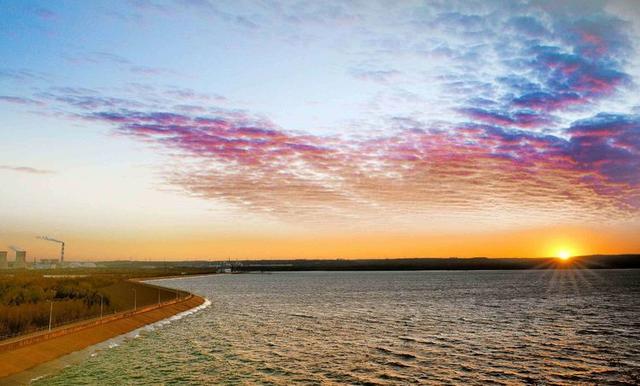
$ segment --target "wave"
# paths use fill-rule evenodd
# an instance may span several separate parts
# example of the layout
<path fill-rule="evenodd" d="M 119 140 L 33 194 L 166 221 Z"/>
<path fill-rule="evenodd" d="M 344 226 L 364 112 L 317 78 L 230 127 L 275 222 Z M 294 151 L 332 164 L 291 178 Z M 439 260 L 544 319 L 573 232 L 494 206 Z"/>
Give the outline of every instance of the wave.
<path fill-rule="evenodd" d="M 395 356 L 399 358 L 411 360 L 416 359 L 416 356 L 413 354 L 405 352 L 394 351 L 394 350 L 384 347 L 375 347 L 377 350 L 383 353 Z"/>
<path fill-rule="evenodd" d="M 318 318 L 316 316 L 300 313 L 291 313 L 288 315 L 301 318 L 316 319 Z"/>

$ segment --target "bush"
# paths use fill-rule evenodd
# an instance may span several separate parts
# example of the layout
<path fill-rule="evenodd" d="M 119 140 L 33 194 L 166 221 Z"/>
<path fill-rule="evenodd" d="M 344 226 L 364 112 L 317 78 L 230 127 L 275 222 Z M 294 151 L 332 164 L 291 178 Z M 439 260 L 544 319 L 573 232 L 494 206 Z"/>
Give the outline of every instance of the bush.
<path fill-rule="evenodd" d="M 11 276 L 0 276 L 0 337 L 21 334 L 48 327 L 51 302 L 53 302 L 52 325 L 59 325 L 82 319 L 100 316 L 100 300 L 103 299 L 103 312 L 107 314 L 113 312 L 108 292 L 102 289 L 122 280 L 118 277 L 82 277 L 52 278 L 26 273 L 21 275 Z"/>

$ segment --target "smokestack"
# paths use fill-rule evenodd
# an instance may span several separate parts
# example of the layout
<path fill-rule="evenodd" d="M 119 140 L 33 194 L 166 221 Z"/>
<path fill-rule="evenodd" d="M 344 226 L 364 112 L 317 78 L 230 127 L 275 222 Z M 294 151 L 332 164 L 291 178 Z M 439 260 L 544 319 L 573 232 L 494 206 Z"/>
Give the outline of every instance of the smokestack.
<path fill-rule="evenodd" d="M 61 244 L 61 250 L 60 263 L 62 264 L 64 261 L 64 253 L 65 245 L 64 241 L 63 241 L 53 238 L 46 236 L 38 236 L 37 238 L 39 239 L 57 243 Z"/>
<path fill-rule="evenodd" d="M 7 257 L 8 252 L 6 251 L 0 251 L 0 269 L 6 269 L 8 268 Z"/>

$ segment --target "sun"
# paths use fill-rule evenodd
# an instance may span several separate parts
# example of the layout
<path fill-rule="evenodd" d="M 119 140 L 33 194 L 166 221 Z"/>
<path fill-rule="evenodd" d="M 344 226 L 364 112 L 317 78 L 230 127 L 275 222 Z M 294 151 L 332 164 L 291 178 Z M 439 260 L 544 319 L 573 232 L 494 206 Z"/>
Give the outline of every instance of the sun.
<path fill-rule="evenodd" d="M 557 253 L 557 257 L 561 260 L 565 261 L 570 259 L 571 257 L 571 253 L 567 250 L 561 250 Z"/>

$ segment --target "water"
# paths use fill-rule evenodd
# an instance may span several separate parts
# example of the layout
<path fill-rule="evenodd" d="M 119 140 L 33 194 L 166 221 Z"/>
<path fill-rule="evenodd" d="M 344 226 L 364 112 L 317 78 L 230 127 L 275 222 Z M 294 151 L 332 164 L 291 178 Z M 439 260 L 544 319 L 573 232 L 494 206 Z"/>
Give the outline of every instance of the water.
<path fill-rule="evenodd" d="M 53 375 L 38 380 L 36 384 L 284 384 L 463 384 L 637 384 L 640 380 L 640 270 L 598 271 L 567 271 L 378 272 L 330 272 L 220 275 L 154 282 L 199 293 L 211 300 L 211 306 L 160 328 L 153 328 Z"/>

